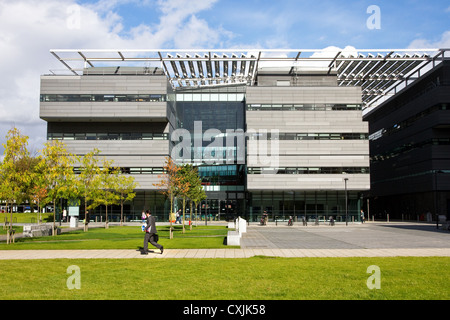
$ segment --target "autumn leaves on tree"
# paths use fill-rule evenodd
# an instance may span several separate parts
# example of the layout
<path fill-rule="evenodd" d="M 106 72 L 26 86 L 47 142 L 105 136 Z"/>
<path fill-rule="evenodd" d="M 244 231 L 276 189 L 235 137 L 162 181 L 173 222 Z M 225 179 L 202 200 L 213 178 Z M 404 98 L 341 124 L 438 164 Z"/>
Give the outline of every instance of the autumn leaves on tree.
<path fill-rule="evenodd" d="M 67 150 L 63 142 L 56 140 L 48 141 L 38 155 L 32 156 L 27 149 L 28 137 L 21 134 L 17 128 L 12 128 L 6 137 L 7 142 L 3 145 L 5 149 L 3 159 L 0 165 L 0 199 L 5 202 L 7 207 L 11 206 L 10 210 L 5 210 L 11 213 L 9 229 L 12 229 L 12 203 L 22 203 L 27 200 L 30 204 L 35 203 L 41 208 L 49 204 L 53 204 L 53 233 L 55 235 L 56 209 L 62 199 L 70 200 L 83 198 L 85 203 L 85 212 L 101 205 L 108 206 L 114 204 L 121 204 L 121 223 L 123 219 L 123 203 L 133 199 L 135 195 L 134 190 L 137 186 L 132 176 L 119 175 L 120 169 L 113 166 L 112 162 L 105 159 L 100 163 L 99 151 L 96 149 L 82 157 L 70 154 Z M 105 227 L 108 227 L 108 214 L 106 214 Z M 85 231 L 87 231 L 88 219 L 85 219 Z"/>
<path fill-rule="evenodd" d="M 170 201 L 170 215 L 169 219 L 170 223 L 170 239 L 173 239 L 173 228 L 172 224 L 175 220 L 174 205 L 175 198 L 179 196 L 182 200 L 183 228 L 183 234 L 185 231 L 185 222 L 186 204 L 189 200 L 191 211 L 190 209 L 189 222 L 190 227 L 192 230 L 192 206 L 195 206 L 197 214 L 197 208 L 199 203 L 206 198 L 206 194 L 201 184 L 201 179 L 198 174 L 198 170 L 189 164 L 177 165 L 170 157 L 166 157 L 166 160 L 164 168 L 165 173 L 159 176 L 159 181 L 153 185 L 158 188 Z"/>

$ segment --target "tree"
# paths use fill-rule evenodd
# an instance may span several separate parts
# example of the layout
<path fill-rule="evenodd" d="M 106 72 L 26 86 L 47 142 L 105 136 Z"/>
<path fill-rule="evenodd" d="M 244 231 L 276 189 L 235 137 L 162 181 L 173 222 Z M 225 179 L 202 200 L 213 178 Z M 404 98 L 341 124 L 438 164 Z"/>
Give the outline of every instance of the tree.
<path fill-rule="evenodd" d="M 37 220 L 39 224 L 41 220 L 41 208 L 46 205 L 47 201 L 47 191 L 46 187 L 39 185 L 35 185 L 32 190 L 31 198 L 37 205 Z"/>
<path fill-rule="evenodd" d="M 193 166 L 189 164 L 184 164 L 186 165 L 181 166 L 177 173 L 178 178 L 177 193 L 178 194 L 182 197 L 183 211 L 183 233 L 185 233 L 185 215 L 186 201 L 188 197 L 189 190 L 190 188 L 193 175 Z M 190 216 L 191 218 L 192 213 L 191 211 Z"/>
<path fill-rule="evenodd" d="M 97 190 L 90 193 L 88 199 L 93 201 L 92 207 L 96 207 L 100 205 L 104 205 L 106 209 L 105 222 L 105 229 L 109 229 L 108 208 L 109 205 L 117 204 L 119 202 L 119 198 L 117 194 L 114 189 L 115 185 L 115 181 L 120 171 L 116 168 L 112 167 L 112 161 L 104 159 L 102 168 L 100 169 L 99 173 L 96 177 Z"/>
<path fill-rule="evenodd" d="M 6 201 L 6 206 L 11 203 L 10 218 L 10 225 L 9 227 L 7 243 L 9 243 L 9 236 L 12 230 L 13 202 L 20 203 L 25 197 L 27 187 L 32 180 L 32 174 L 30 168 L 27 164 L 30 158 L 27 148 L 28 142 L 28 136 L 25 136 L 20 133 L 19 129 L 15 128 L 9 130 L 6 139 L 6 144 L 2 144 L 5 149 L 4 156 L 0 169 L 1 182 L 2 186 L 0 189 L 0 198 Z"/>
<path fill-rule="evenodd" d="M 206 193 L 201 183 L 201 179 L 199 175 L 198 174 L 198 170 L 197 168 L 193 168 L 193 172 L 191 173 L 190 180 L 190 186 L 188 194 L 188 196 L 191 201 L 190 200 L 191 207 L 190 211 L 192 216 L 192 204 L 194 204 L 195 208 L 195 214 L 196 218 L 198 216 L 198 212 L 197 211 L 199 203 L 207 198 Z M 191 225 L 191 230 L 192 228 L 192 223 Z"/>
<path fill-rule="evenodd" d="M 36 203 L 33 200 L 35 188 L 37 186 L 39 186 L 42 179 L 40 177 L 41 173 L 38 167 L 38 163 L 40 162 L 40 157 L 35 157 L 28 155 L 19 161 L 19 170 L 24 173 L 28 175 L 29 179 L 27 181 L 23 186 L 23 197 L 19 200 L 23 203 L 26 199 L 30 205 L 31 212 L 34 212 L 34 207 L 33 203 Z"/>
<path fill-rule="evenodd" d="M 60 199 L 71 199 L 78 198 L 79 194 L 77 179 L 73 169 L 73 164 L 77 159 L 75 156 L 67 152 L 66 148 L 63 142 L 55 140 L 47 142 L 42 152 L 42 158 L 37 167 L 42 171 L 44 180 L 47 186 L 47 195 L 48 201 L 53 203 L 53 235 L 55 235 L 56 228 L 55 224 L 56 220 L 56 215 L 57 201 Z"/>
<path fill-rule="evenodd" d="M 158 188 L 160 192 L 168 197 L 170 202 L 170 211 L 169 215 L 170 227 L 170 239 L 173 239 L 173 227 L 172 223 L 173 219 L 172 220 L 173 212 L 173 204 L 178 188 L 179 181 L 180 177 L 176 174 L 180 169 L 173 161 L 170 157 L 166 157 L 166 161 L 164 167 L 164 174 L 158 176 L 159 182 L 152 184 L 157 188 Z"/>
<path fill-rule="evenodd" d="M 119 175 L 116 180 L 116 184 L 114 188 L 118 195 L 121 207 L 121 215 L 120 224 L 122 227 L 123 223 L 123 206 L 124 202 L 133 200 L 136 195 L 137 194 L 133 191 L 137 188 L 137 183 L 133 180 L 135 180 L 134 177 L 130 176 L 128 177 L 124 175 Z"/>
<path fill-rule="evenodd" d="M 97 157 L 100 151 L 98 149 L 94 149 L 94 150 L 86 154 L 81 158 L 80 165 L 79 183 L 80 193 L 84 198 L 85 208 L 85 214 L 84 231 L 87 232 L 88 228 L 89 219 L 88 210 L 92 209 L 92 205 L 88 205 L 89 199 L 89 195 L 96 194 L 98 187 L 98 179 L 96 179 L 100 173 L 100 169 L 98 165 L 99 161 Z"/>

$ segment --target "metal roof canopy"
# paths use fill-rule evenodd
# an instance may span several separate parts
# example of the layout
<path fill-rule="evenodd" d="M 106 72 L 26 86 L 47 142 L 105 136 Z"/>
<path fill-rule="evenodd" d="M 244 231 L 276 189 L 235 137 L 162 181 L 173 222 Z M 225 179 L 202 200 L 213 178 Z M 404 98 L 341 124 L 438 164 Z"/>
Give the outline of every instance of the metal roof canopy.
<path fill-rule="evenodd" d="M 190 88 L 218 86 L 237 84 L 254 85 L 258 69 L 262 67 L 278 67 L 286 68 L 294 77 L 297 70 L 311 70 L 318 69 L 337 72 L 339 86 L 360 86 L 362 90 L 362 97 L 364 108 L 373 107 L 382 99 L 393 95 L 400 89 L 407 86 L 430 68 L 449 57 L 450 49 L 367 49 L 361 50 L 350 48 L 342 49 L 334 48 L 323 49 L 263 49 L 143 49 L 107 50 L 87 49 L 82 50 L 70 49 L 54 49 L 50 51 L 66 68 L 76 75 L 82 75 L 85 68 L 112 66 L 134 66 L 151 67 L 160 66 L 175 90 Z M 234 52 L 246 52 L 238 54 Z"/>

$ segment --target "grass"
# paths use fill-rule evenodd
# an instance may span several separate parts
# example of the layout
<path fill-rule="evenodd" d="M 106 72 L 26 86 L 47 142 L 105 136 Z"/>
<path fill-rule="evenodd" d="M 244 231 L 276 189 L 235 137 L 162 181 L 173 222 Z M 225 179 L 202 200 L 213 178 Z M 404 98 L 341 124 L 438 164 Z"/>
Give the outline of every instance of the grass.
<path fill-rule="evenodd" d="M 450 300 L 450 276 L 448 272 L 450 257 L 348 258 L 289 258 L 255 257 L 247 259 L 64 259 L 42 260 L 0 260 L 0 300 L 139 300 L 144 299 L 177 300 L 182 299 L 197 300 Z M 142 246 L 144 235 L 139 226 L 112 226 L 108 229 L 91 227 L 88 232 L 76 231 L 52 237 L 17 239 L 15 244 L 0 243 L 0 250 L 13 249 L 135 249 Z M 224 248 L 224 241 L 228 228 L 221 226 L 197 226 L 183 234 L 181 226 L 175 226 L 174 239 L 169 240 L 169 226 L 159 226 L 160 243 L 167 248 Z M 372 265 L 380 266 L 381 273 L 381 290 L 369 290 L 366 284 L 368 277 L 367 268 Z M 68 275 L 67 268 L 72 265 L 79 266 L 81 274 L 81 289 L 69 290 L 67 286 Z M 154 295 L 143 295 L 151 287 Z"/>
<path fill-rule="evenodd" d="M 13 224 L 18 223 L 36 223 L 38 217 L 38 213 L 13 213 Z M 1 222 L 0 235 L 6 235 L 7 231 L 4 227 L 5 219 L 9 222 L 11 218 L 10 213 L 3 213 L 0 215 L 1 219 Z M 41 216 L 43 222 L 49 222 L 53 221 L 53 213 L 42 213 Z M 23 231 L 23 227 L 21 226 L 14 225 L 14 229 L 16 230 L 16 233 L 22 233 Z"/>
<path fill-rule="evenodd" d="M 350 258 L 283 258 L 255 257 L 247 259 L 92 259 L 19 260 L 0 261 L 0 299 L 27 300 L 41 299 L 48 300 L 76 300 L 80 299 L 133 300 L 147 299 L 174 300 L 184 299 L 193 300 L 446 300 L 450 299 L 450 291 L 448 269 L 450 258 L 446 257 Z M 368 290 L 366 283 L 369 276 L 366 272 L 369 265 L 378 265 L 381 271 L 381 290 Z M 69 276 L 66 269 L 73 264 L 80 268 L 81 289 L 69 290 L 66 283 Z M 145 295 L 149 287 L 155 294 Z"/>
<path fill-rule="evenodd" d="M 68 250 L 75 249 L 136 249 L 143 246 L 144 235 L 139 226 L 112 226 L 107 229 L 102 227 L 92 228 L 87 232 L 81 230 L 73 231 L 55 236 L 17 239 L 15 244 L 0 243 L 0 250 L 15 250 L 64 249 Z M 191 231 L 186 226 L 186 233 L 182 234 L 182 226 L 178 225 L 174 227 L 174 238 L 169 240 L 169 226 L 158 226 L 159 243 L 166 248 L 175 248 L 179 249 L 192 248 L 230 248 L 224 244 L 228 229 L 224 226 L 197 226 Z"/>
<path fill-rule="evenodd" d="M 36 223 L 39 213 L 13 213 L 13 223 Z M 53 221 L 53 213 L 41 213 L 41 217 L 43 222 L 49 222 Z M 1 216 L 1 220 L 3 224 L 5 220 L 6 217 L 7 221 L 10 221 L 10 213 L 2 213 Z"/>

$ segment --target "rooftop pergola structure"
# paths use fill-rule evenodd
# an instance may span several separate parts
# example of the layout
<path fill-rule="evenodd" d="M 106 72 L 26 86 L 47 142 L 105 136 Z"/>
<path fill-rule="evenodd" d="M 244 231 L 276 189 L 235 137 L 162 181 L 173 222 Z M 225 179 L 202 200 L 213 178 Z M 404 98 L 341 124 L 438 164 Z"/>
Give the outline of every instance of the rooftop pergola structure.
<path fill-rule="evenodd" d="M 391 96 L 410 84 L 424 73 L 449 57 L 450 49 L 373 49 L 367 50 L 328 48 L 315 50 L 289 49 L 268 50 L 254 49 L 147 49 L 105 50 L 87 49 L 83 50 L 71 49 L 56 49 L 50 51 L 69 71 L 76 75 L 89 74 L 89 68 L 103 68 L 117 74 L 121 67 L 135 67 L 139 74 L 153 73 L 158 67 L 162 69 L 174 90 L 235 85 L 254 85 L 258 71 L 267 68 L 283 69 L 294 77 L 301 76 L 299 71 L 312 71 L 320 69 L 337 75 L 338 86 L 360 86 L 362 90 L 363 109 L 376 106 L 383 100 Z"/>

